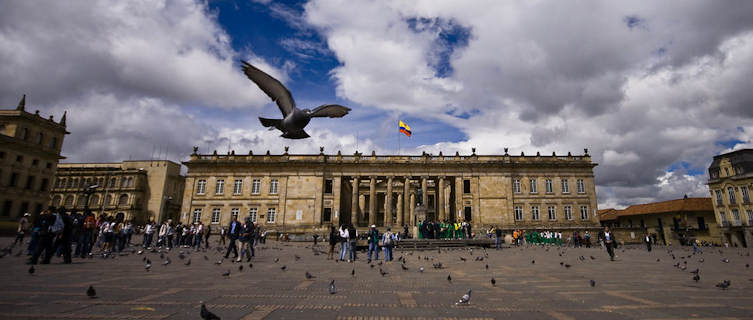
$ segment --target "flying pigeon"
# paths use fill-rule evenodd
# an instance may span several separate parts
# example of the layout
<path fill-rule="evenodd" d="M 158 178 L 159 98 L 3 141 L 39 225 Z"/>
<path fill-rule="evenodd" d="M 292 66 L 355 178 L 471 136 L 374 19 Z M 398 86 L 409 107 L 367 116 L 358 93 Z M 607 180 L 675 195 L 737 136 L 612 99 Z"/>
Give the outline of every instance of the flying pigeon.
<path fill-rule="evenodd" d="M 292 96 L 286 87 L 279 81 L 243 60 L 242 63 L 242 68 L 247 77 L 252 81 L 277 104 L 284 119 L 271 119 L 259 117 L 260 121 L 264 127 L 269 127 L 270 130 L 277 129 L 283 133 L 281 137 L 291 139 L 303 139 L 311 137 L 303 130 L 313 117 L 322 117 L 339 118 L 345 116 L 352 109 L 336 104 L 326 104 L 318 107 L 312 110 L 306 109 L 301 110 L 297 108 Z"/>
<path fill-rule="evenodd" d="M 468 290 L 468 292 L 462 296 L 458 302 L 456 302 L 456 305 L 465 304 L 469 304 L 471 292 L 471 290 Z"/>
<path fill-rule="evenodd" d="M 90 285 L 86 292 L 87 296 L 90 298 L 96 298 L 96 292 L 94 288 Z"/>
<path fill-rule="evenodd" d="M 221 318 L 209 311 L 206 307 L 204 303 L 202 303 L 200 313 L 200 317 L 205 320 L 220 320 Z"/>
<path fill-rule="evenodd" d="M 329 293 L 331 294 L 335 294 L 336 290 L 335 291 L 335 286 L 334 284 L 335 280 L 331 280 L 330 284 L 329 285 Z"/>

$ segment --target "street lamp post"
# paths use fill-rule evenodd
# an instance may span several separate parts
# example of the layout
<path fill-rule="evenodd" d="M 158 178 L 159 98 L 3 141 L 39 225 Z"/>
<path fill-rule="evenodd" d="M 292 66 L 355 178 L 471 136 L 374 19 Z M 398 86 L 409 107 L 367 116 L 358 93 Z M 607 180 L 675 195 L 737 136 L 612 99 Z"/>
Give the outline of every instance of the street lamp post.
<path fill-rule="evenodd" d="M 91 194 L 93 194 L 99 186 L 100 185 L 95 184 L 93 185 L 88 185 L 84 188 L 85 200 L 84 209 L 87 210 L 89 209 L 89 203 Z"/>

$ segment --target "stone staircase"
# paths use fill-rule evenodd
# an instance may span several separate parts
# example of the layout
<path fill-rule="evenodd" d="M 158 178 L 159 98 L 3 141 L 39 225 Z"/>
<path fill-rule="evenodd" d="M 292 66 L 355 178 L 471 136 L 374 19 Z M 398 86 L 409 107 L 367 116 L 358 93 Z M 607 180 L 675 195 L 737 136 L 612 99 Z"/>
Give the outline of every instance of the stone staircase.
<path fill-rule="evenodd" d="M 494 239 L 483 238 L 483 239 L 448 240 L 426 239 L 403 239 L 396 244 L 396 248 L 403 250 L 432 250 L 438 248 L 452 248 L 475 247 L 489 247 L 494 245 Z"/>

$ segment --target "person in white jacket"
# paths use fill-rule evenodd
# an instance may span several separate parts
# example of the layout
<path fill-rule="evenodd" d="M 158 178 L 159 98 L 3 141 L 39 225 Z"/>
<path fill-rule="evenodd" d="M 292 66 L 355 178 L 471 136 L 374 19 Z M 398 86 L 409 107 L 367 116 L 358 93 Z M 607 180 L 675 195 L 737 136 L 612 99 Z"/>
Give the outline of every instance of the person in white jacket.
<path fill-rule="evenodd" d="M 349 233 L 346 225 L 342 225 L 339 230 L 340 238 L 341 249 L 340 256 L 340 261 L 344 261 L 345 257 L 348 252 L 348 247 Z"/>

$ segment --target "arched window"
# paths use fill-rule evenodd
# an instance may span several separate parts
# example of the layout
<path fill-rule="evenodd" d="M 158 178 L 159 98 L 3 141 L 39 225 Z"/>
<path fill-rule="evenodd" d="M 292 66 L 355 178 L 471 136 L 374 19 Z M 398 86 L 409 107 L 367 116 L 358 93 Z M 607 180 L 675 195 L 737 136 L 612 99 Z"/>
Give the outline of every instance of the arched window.
<path fill-rule="evenodd" d="M 116 178 L 111 178 L 109 185 L 110 188 L 115 187 L 116 183 Z"/>
<path fill-rule="evenodd" d="M 69 207 L 73 205 L 74 197 L 71 195 L 67 195 L 65 199 L 64 204 L 67 207 Z"/>
<path fill-rule="evenodd" d="M 118 206 L 127 206 L 128 202 L 128 195 L 126 194 L 122 194 L 119 198 L 118 202 Z"/>
<path fill-rule="evenodd" d="M 112 203 L 112 196 L 108 194 L 104 199 L 104 201 L 103 205 L 106 206 L 110 206 Z"/>
<path fill-rule="evenodd" d="M 85 195 L 79 195 L 77 198 L 76 206 L 79 207 L 81 207 L 85 205 L 86 198 Z"/>
<path fill-rule="evenodd" d="M 127 181 L 128 181 L 127 183 L 127 187 L 131 188 L 132 186 L 133 188 L 133 178 L 131 177 L 129 177 Z"/>
<path fill-rule="evenodd" d="M 86 178 L 86 181 L 85 186 L 91 186 L 92 184 L 92 179 L 90 178 Z"/>
<path fill-rule="evenodd" d="M 99 202 L 99 196 L 97 195 L 91 195 L 90 199 L 90 203 L 89 205 L 93 207 L 96 206 L 98 206 Z"/>
<path fill-rule="evenodd" d="M 60 188 L 65 188 L 66 186 L 66 180 L 64 177 L 63 179 L 59 179 L 57 183 L 57 187 Z"/>
<path fill-rule="evenodd" d="M 52 206 L 57 207 L 59 207 L 61 203 L 62 199 L 62 196 L 58 195 L 57 195 L 53 197 Z"/>
<path fill-rule="evenodd" d="M 75 179 L 71 178 L 72 179 L 69 179 L 67 184 L 67 188 L 72 188 L 76 182 L 75 183 Z"/>
<path fill-rule="evenodd" d="M 78 187 L 81 188 L 83 188 L 85 185 L 85 181 L 82 177 L 79 181 Z"/>
<path fill-rule="evenodd" d="M 124 177 L 122 178 L 121 179 L 120 187 L 122 188 L 127 186 L 127 178 Z"/>
<path fill-rule="evenodd" d="M 104 182 L 104 178 L 100 177 L 97 180 L 97 184 L 100 188 L 104 188 L 105 187 Z"/>

